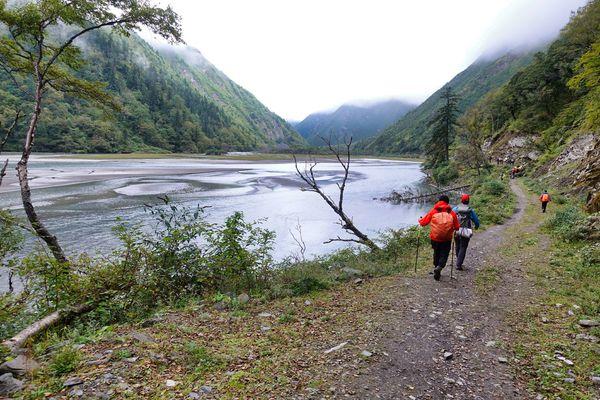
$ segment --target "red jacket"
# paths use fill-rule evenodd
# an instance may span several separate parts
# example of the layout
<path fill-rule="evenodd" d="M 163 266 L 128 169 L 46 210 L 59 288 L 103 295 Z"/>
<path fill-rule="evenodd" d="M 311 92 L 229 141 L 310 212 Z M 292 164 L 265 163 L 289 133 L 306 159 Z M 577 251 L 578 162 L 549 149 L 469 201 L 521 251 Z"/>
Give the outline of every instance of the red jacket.
<path fill-rule="evenodd" d="M 456 214 L 448 203 L 442 201 L 438 201 L 435 205 L 426 215 L 419 220 L 419 225 L 424 226 L 430 224 L 434 215 L 438 213 L 445 212 L 449 213 L 452 218 L 452 232 L 445 232 L 440 235 L 440 232 L 436 229 L 431 229 L 430 236 L 431 240 L 439 242 L 444 242 L 452 240 L 452 233 L 460 229 L 460 224 L 458 218 Z"/>

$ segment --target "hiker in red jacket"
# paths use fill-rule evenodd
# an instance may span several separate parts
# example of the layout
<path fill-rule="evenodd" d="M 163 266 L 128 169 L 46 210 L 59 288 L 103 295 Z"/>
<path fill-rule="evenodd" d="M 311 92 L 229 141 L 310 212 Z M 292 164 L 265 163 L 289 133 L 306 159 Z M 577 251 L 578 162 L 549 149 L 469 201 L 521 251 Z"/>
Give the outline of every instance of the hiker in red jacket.
<path fill-rule="evenodd" d="M 434 279 L 438 281 L 440 280 L 442 270 L 446 265 L 450 251 L 454 232 L 459 230 L 460 226 L 457 216 L 450 205 L 448 196 L 442 195 L 439 200 L 431 210 L 423 217 L 419 221 L 419 225 L 424 226 L 431 224 L 430 238 L 432 247 L 434 251 L 433 261 L 434 267 Z"/>
<path fill-rule="evenodd" d="M 550 196 L 547 191 L 548 190 L 544 190 L 542 194 L 540 196 L 540 200 L 542 207 L 542 212 L 545 213 L 546 213 L 547 206 L 548 204 L 551 200 Z"/>

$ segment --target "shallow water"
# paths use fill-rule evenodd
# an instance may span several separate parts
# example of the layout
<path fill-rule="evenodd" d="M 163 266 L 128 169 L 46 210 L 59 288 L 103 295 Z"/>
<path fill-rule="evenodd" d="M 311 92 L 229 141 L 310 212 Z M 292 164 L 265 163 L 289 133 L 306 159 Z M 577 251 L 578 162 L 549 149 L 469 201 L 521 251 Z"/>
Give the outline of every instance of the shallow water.
<path fill-rule="evenodd" d="M 143 204 L 159 204 L 157 196 L 167 194 L 176 202 L 192 206 L 210 206 L 207 212 L 209 220 L 219 222 L 235 211 L 242 211 L 248 220 L 265 219 L 264 226 L 276 232 L 274 256 L 279 259 L 299 252 L 291 233 L 298 235 L 295 227 L 300 224 L 308 255 L 324 254 L 345 244 L 339 243 L 324 245 L 325 240 L 342 234 L 335 215 L 317 194 L 300 190 L 301 182 L 296 175 L 293 162 L 242 162 L 215 160 L 171 159 L 149 160 L 77 160 L 60 157 L 37 157 L 31 163 L 33 198 L 41 217 L 70 253 L 85 252 L 98 255 L 119 245 L 111 230 L 118 216 L 129 222 L 148 222 L 149 217 L 144 211 Z M 393 190 L 409 185 L 418 185 L 423 177 L 419 163 L 368 159 L 354 161 L 345 197 L 345 209 L 360 229 L 373 236 L 384 230 L 412 225 L 426 211 L 422 205 L 393 205 L 373 199 L 387 195 Z M 335 163 L 325 162 L 318 165 L 318 178 L 327 193 L 336 199 L 337 193 L 336 183 L 341 179 L 341 170 Z M 10 208 L 20 215 L 20 201 L 14 182 L 9 184 L 0 195 L 0 206 Z M 6 273 L 0 272 L 0 291 L 6 290 Z"/>

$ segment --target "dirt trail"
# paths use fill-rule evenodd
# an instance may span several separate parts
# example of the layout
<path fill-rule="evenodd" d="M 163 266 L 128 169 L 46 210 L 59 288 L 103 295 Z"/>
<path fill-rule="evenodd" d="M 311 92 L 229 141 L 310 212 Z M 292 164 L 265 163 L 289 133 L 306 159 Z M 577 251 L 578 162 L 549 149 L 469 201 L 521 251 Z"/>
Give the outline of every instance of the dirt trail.
<path fill-rule="evenodd" d="M 401 278 L 397 288 L 406 294 L 398 297 L 388 324 L 383 328 L 382 339 L 378 346 L 384 353 L 356 378 L 346 385 L 348 393 L 356 398 L 409 399 L 526 399 L 530 396 L 516 381 L 510 371 L 510 357 L 502 348 L 502 343 L 510 340 L 510 332 L 503 322 L 507 312 L 518 302 L 528 301 L 530 285 L 519 265 L 510 265 L 498 255 L 508 228 L 520 222 L 529 199 L 518 184 L 513 182 L 511 186 L 518 199 L 518 210 L 506 224 L 496 226 L 476 235 L 472 241 L 465 264 L 468 270 L 454 273 L 457 279 L 451 281 L 449 265 L 444 271 L 441 282 L 435 282 L 430 275 L 413 278 Z M 500 274 L 499 285 L 490 294 L 478 292 L 475 280 L 476 274 L 491 266 Z"/>

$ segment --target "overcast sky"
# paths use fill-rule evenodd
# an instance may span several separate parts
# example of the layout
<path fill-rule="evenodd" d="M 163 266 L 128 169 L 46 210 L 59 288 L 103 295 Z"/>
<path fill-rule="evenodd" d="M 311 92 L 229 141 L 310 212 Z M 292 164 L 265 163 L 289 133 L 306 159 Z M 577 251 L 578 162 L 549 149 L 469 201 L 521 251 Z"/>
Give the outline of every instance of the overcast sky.
<path fill-rule="evenodd" d="M 421 101 L 484 53 L 531 44 L 554 37 L 569 18 L 571 11 L 586 3 L 585 0 L 296 0 L 162 0 L 181 14 L 186 44 L 197 48 L 214 64 L 235 81 L 250 91 L 272 110 L 287 119 L 298 120 L 315 111 L 331 109 L 346 102 L 391 98 L 401 98 L 416 102 Z"/>

